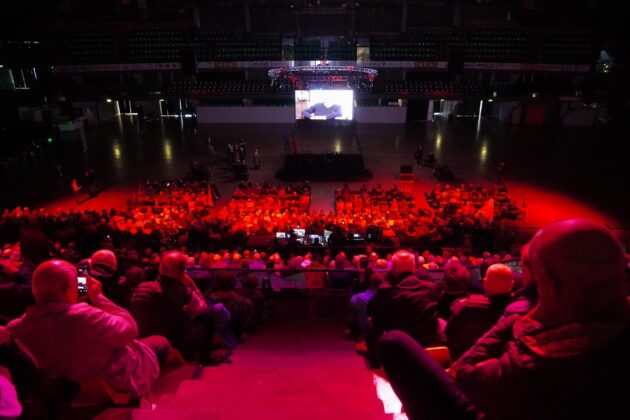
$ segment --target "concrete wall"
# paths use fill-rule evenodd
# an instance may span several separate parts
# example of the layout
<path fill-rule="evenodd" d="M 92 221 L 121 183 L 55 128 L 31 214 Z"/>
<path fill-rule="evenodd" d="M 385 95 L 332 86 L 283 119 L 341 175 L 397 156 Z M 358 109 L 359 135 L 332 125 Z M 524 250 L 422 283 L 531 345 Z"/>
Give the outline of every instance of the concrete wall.
<path fill-rule="evenodd" d="M 258 123 L 294 123 L 294 107 L 253 106 L 249 107 L 229 106 L 199 106 L 197 109 L 197 119 L 198 123 L 233 123 L 237 124 Z"/>
<path fill-rule="evenodd" d="M 502 102 L 504 101 L 498 102 L 494 101 L 492 105 L 492 112 L 491 116 L 496 119 L 502 122 L 510 124 L 512 123 L 513 115 L 514 110 L 519 106 L 519 101 Z"/>
<path fill-rule="evenodd" d="M 369 106 L 367 107 L 356 107 L 354 112 L 356 122 L 361 123 L 372 123 L 395 124 L 405 124 L 406 120 L 407 107 Z"/>

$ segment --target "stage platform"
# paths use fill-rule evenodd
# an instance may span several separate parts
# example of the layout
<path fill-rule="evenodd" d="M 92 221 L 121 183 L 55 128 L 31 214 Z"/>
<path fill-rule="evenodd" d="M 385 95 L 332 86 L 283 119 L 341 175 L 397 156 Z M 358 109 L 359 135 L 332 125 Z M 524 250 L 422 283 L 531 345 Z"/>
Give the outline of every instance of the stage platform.
<path fill-rule="evenodd" d="M 285 154 L 283 166 L 275 175 L 280 181 L 366 181 L 372 178 L 372 173 L 365 166 L 360 143 L 356 127 L 353 123 L 343 123 L 332 121 L 299 121 L 285 140 Z"/>

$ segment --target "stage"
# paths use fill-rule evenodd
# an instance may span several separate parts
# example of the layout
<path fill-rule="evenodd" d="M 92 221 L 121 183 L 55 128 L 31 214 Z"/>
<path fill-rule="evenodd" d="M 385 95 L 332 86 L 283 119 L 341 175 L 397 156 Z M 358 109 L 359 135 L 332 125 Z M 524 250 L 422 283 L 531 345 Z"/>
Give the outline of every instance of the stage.
<path fill-rule="evenodd" d="M 367 181 L 372 177 L 372 173 L 365 167 L 358 135 L 355 124 L 351 122 L 302 120 L 297 122 L 285 140 L 285 154 L 283 167 L 275 174 L 280 181 Z"/>

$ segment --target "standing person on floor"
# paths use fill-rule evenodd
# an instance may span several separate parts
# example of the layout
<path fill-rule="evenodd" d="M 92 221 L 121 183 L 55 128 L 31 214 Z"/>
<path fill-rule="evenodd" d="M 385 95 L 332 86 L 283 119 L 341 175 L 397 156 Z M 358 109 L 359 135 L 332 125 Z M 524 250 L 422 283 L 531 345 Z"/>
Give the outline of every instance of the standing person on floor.
<path fill-rule="evenodd" d="M 253 152 L 253 166 L 255 170 L 260 169 L 261 163 L 260 158 L 260 154 L 258 148 L 255 148 Z"/>

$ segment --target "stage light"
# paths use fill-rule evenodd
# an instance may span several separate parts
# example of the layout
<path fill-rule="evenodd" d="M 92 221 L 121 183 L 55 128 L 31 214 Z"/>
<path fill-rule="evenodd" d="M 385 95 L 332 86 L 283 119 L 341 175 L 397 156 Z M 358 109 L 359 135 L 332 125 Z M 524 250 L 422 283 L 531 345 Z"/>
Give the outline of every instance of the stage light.
<path fill-rule="evenodd" d="M 50 136 L 47 140 L 47 141 L 49 144 L 53 142 L 55 140 L 51 137 Z"/>
<path fill-rule="evenodd" d="M 163 147 L 164 157 L 167 162 L 171 161 L 173 157 L 172 150 L 172 146 L 170 140 L 165 139 L 164 142 Z"/>
<path fill-rule="evenodd" d="M 484 165 L 486 162 L 487 161 L 488 149 L 487 143 L 483 143 L 480 152 L 480 161 L 481 165 Z"/>
<path fill-rule="evenodd" d="M 111 103 L 112 101 L 112 99 L 108 98 L 106 100 L 107 103 Z"/>

